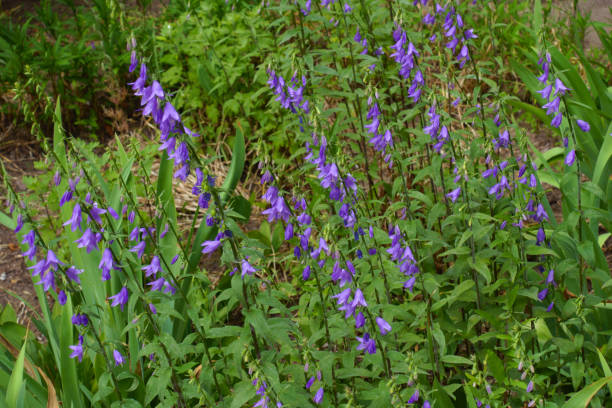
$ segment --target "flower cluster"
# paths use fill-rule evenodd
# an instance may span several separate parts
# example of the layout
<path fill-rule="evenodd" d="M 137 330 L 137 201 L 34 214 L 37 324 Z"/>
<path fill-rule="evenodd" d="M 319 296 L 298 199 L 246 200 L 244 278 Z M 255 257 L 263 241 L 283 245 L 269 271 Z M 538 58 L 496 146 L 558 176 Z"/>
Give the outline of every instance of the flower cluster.
<path fill-rule="evenodd" d="M 407 33 L 397 25 L 393 33 L 393 38 L 396 43 L 390 47 L 395 51 L 391 56 L 400 66 L 399 75 L 406 80 L 410 80 L 411 75 L 416 65 L 415 60 L 420 54 L 411 41 L 407 44 Z M 408 90 L 408 96 L 413 99 L 414 104 L 419 101 L 425 83 L 422 72 L 418 67 L 412 77 L 411 87 Z"/>
<path fill-rule="evenodd" d="M 394 143 L 391 132 L 388 128 L 383 132 L 379 132 L 379 129 L 381 121 L 381 112 L 379 108 L 378 103 L 369 98 L 368 103 L 370 107 L 366 117 L 367 120 L 371 120 L 372 122 L 364 126 L 368 132 L 374 135 L 369 141 L 377 151 L 381 152 L 384 156 L 384 161 L 389 164 L 390 169 L 392 167 L 391 152 L 387 151 L 387 147 L 392 148 Z"/>
<path fill-rule="evenodd" d="M 549 53 L 547 52 L 543 58 L 541 57 L 538 62 L 543 72 L 541 76 L 537 78 L 542 84 L 546 85 L 544 88 L 538 91 L 542 98 L 548 102 L 541 107 L 546 110 L 546 114 L 553 117 L 550 124 L 554 127 L 558 128 L 562 121 L 563 116 L 560 110 L 561 97 L 569 90 L 563 83 L 560 78 L 551 78 L 551 83 L 548 83 L 551 64 L 551 58 Z"/>
<path fill-rule="evenodd" d="M 551 57 L 547 51 L 544 56 L 540 56 L 538 63 L 543 71 L 537 80 L 545 86 L 541 90 L 537 91 L 546 102 L 541 108 L 546 109 L 546 114 L 552 117 L 550 125 L 554 127 L 559 128 L 562 122 L 563 116 L 560 107 L 561 102 L 563 97 L 570 89 L 565 86 L 559 77 L 553 78 L 549 78 L 551 67 Z M 572 166 L 575 160 L 576 156 L 575 148 L 568 150 L 565 159 L 566 166 Z M 584 132 L 590 132 L 590 124 L 582 119 L 577 119 L 575 124 Z M 569 141 L 566 136 L 563 140 L 563 144 L 565 148 L 569 148 Z"/>
<path fill-rule="evenodd" d="M 277 97 L 276 101 L 280 102 L 280 103 L 283 108 L 291 110 L 292 113 L 300 113 L 309 114 L 309 100 L 304 99 L 303 95 L 306 84 L 306 77 L 302 76 L 300 85 L 295 74 L 291 79 L 288 84 L 287 84 L 282 76 L 276 74 L 274 70 L 268 69 L 269 78 L 267 82 L 269 86 Z"/>
<path fill-rule="evenodd" d="M 412 292 L 414 285 L 416 281 L 416 277 L 420 271 L 417 265 L 417 262 L 413 255 L 412 251 L 409 245 L 402 246 L 403 242 L 403 238 L 398 226 L 390 227 L 389 236 L 392 240 L 391 247 L 387 251 L 390 255 L 392 261 L 394 261 L 401 272 L 409 278 L 403 284 L 404 288 Z"/>
<path fill-rule="evenodd" d="M 433 148 L 437 153 L 441 153 L 444 157 L 445 153 L 442 150 L 444 146 L 449 140 L 449 132 L 448 128 L 444 124 L 440 128 L 440 123 L 441 117 L 436 111 L 436 105 L 437 104 L 433 103 L 427 113 L 429 120 L 429 124 L 423 128 L 423 131 L 430 136 L 433 144 Z"/>

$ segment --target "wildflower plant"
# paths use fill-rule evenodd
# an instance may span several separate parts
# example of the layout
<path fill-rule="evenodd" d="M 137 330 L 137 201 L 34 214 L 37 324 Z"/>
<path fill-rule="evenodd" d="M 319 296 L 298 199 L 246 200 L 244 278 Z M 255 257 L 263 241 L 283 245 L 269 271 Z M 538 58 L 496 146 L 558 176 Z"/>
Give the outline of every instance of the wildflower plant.
<path fill-rule="evenodd" d="M 77 406 L 130 403 L 136 406 L 228 406 L 232 407 L 391 406 L 445 407 L 450 406 L 564 406 L 568 394 L 576 392 L 571 401 L 602 406 L 609 400 L 608 351 L 610 277 L 602 269 L 602 251 L 586 214 L 607 229 L 610 217 L 594 208 L 609 191 L 608 159 L 587 160 L 575 131 L 594 132 L 604 121 L 590 110 L 579 118 L 568 101 L 579 87 L 554 66 L 557 54 L 542 52 L 540 90 L 545 121 L 572 142 L 562 160 L 573 171 L 557 184 L 566 196 L 581 191 L 580 177 L 598 177 L 584 188 L 594 195 L 566 210 L 558 222 L 547 199 L 543 183 L 554 179 L 551 164 L 528 150 L 529 141 L 512 111 L 519 103 L 496 82 L 481 41 L 492 34 L 482 22 L 493 11 L 474 2 L 395 2 L 328 0 L 264 3 L 251 10 L 270 22 L 274 46 L 265 49 L 255 75 L 262 86 L 257 94 L 277 118 L 290 146 L 298 146 L 280 166 L 258 140 L 250 157 L 244 144 L 253 128 L 237 121 L 229 173 L 217 180 L 199 146 L 199 129 L 187 126 L 187 114 L 176 108 L 173 93 L 151 67 L 146 56 L 134 52 L 129 65 L 135 79 L 129 84 L 143 114 L 158 130 L 146 146 L 116 144 L 117 152 L 98 158 L 83 144 L 66 136 L 56 115 L 50 183 L 57 199 L 58 228 L 50 233 L 20 205 L 22 197 L 10 189 L 11 212 L 43 309 L 42 327 L 49 339 L 62 384 L 62 399 Z M 179 226 L 172 185 L 187 181 L 197 208 L 186 234 Z M 258 168 L 260 180 L 249 200 L 236 197 L 235 189 L 245 167 Z M 222 276 L 214 283 L 200 263 L 202 257 L 217 257 Z M 243 224 L 252 205 L 260 209 L 260 229 L 248 230 Z M 45 292 L 58 300 L 52 314 L 46 302 Z M 157 180 L 150 177 L 153 160 L 160 160 Z"/>

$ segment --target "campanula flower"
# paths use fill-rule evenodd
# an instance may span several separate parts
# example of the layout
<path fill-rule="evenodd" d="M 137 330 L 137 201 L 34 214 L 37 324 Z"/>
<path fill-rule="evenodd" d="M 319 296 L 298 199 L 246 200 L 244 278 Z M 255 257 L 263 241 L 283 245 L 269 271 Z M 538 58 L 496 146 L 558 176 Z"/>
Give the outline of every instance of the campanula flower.
<path fill-rule="evenodd" d="M 551 121 L 551 126 L 558 128 L 560 125 L 562 121 L 562 115 L 561 113 L 557 113 L 553 118 Z"/>
<path fill-rule="evenodd" d="M 391 327 L 388 322 L 386 322 L 383 318 L 379 317 L 376 317 L 376 322 L 382 335 L 385 335 L 390 332 L 392 328 Z"/>
<path fill-rule="evenodd" d="M 117 366 L 122 365 L 125 361 L 124 357 L 122 355 L 119 351 L 115 349 L 113 352 L 113 356 L 115 361 L 115 365 Z"/>
<path fill-rule="evenodd" d="M 213 252 L 219 248 L 222 244 L 222 240 L 213 240 L 211 241 L 206 241 L 202 243 L 202 248 L 203 246 L 202 253 L 204 254 Z"/>
<path fill-rule="evenodd" d="M 547 276 L 546 280 L 546 284 L 551 284 L 556 285 L 556 283 L 554 280 L 554 270 L 552 269 L 550 269 Z"/>
<path fill-rule="evenodd" d="M 83 336 L 79 334 L 79 343 L 75 345 L 70 345 L 69 347 L 72 351 L 71 355 L 70 353 L 70 358 L 73 358 L 78 357 L 80 363 L 82 361 L 84 349 L 83 351 Z"/>
<path fill-rule="evenodd" d="M 129 252 L 136 252 L 139 259 L 144 255 L 146 244 L 144 240 L 143 240 L 139 242 L 135 245 L 135 246 L 130 249 L 129 248 Z"/>
<path fill-rule="evenodd" d="M 358 340 L 360 344 L 357 346 L 357 350 L 363 350 L 369 353 L 370 354 L 375 354 L 376 352 L 376 344 L 374 339 L 370 337 L 369 333 L 366 332 L 363 337 L 357 337 L 357 341 Z"/>
<path fill-rule="evenodd" d="M 449 198 L 450 198 L 453 203 L 457 200 L 459 196 L 461 191 L 461 187 L 458 187 L 447 194 L 445 195 Z"/>
<path fill-rule="evenodd" d="M 102 222 L 100 215 L 104 215 L 107 211 L 101 208 L 98 208 L 97 203 L 94 203 L 91 209 L 90 210 L 90 214 L 94 221 L 96 221 L 101 226 Z"/>
<path fill-rule="evenodd" d="M 150 264 L 143 267 L 142 268 L 143 271 L 145 271 L 145 276 L 149 278 L 152 274 L 155 278 L 157 273 L 161 271 L 161 267 L 160 262 L 158 256 L 153 256 L 153 257 Z"/>
<path fill-rule="evenodd" d="M 546 298 L 548 292 L 548 288 L 544 288 L 543 290 L 538 293 L 538 295 L 537 295 L 539 300 L 542 301 Z"/>
<path fill-rule="evenodd" d="M 88 254 L 94 249 L 98 249 L 98 240 L 96 239 L 96 235 L 92 232 L 90 228 L 87 228 L 81 237 L 75 241 L 78 245 L 77 244 L 77 248 L 86 248 Z"/>
<path fill-rule="evenodd" d="M 55 289 L 55 279 L 54 275 L 53 270 L 49 269 L 45 273 L 41 275 L 41 279 L 40 280 L 37 284 L 42 284 L 44 289 L 42 290 L 47 291 L 52 288 Z"/>
<path fill-rule="evenodd" d="M 58 301 L 63 307 L 67 301 L 67 296 L 63 289 L 61 290 L 58 295 Z"/>
<path fill-rule="evenodd" d="M 110 249 L 106 248 L 103 253 L 101 260 L 98 267 L 102 270 L 102 280 L 105 281 L 110 279 L 110 273 L 111 269 L 117 269 L 117 267 L 114 263 L 112 253 Z"/>
<path fill-rule="evenodd" d="M 124 308 L 124 307 L 128 300 L 129 294 L 129 293 L 126 287 L 124 286 L 118 293 L 108 298 L 113 300 L 111 306 L 112 307 L 116 307 L 114 306 L 120 305 L 122 312 Z"/>
<path fill-rule="evenodd" d="M 359 306 L 367 307 L 368 305 L 366 302 L 362 292 L 359 288 L 355 290 L 354 298 L 351 304 L 352 307 L 355 308 Z"/>
<path fill-rule="evenodd" d="M 71 200 L 73 196 L 73 194 L 72 190 L 68 189 L 62 196 L 60 199 L 60 207 L 64 206 L 63 205 Z"/>
<path fill-rule="evenodd" d="M 419 391 L 417 388 L 408 401 L 407 403 L 409 404 L 413 404 L 417 402 L 418 402 L 419 398 Z"/>
<path fill-rule="evenodd" d="M 320 404 L 323 400 L 324 390 L 322 386 L 316 393 L 314 397 L 313 396 L 313 400 L 316 404 Z"/>
<path fill-rule="evenodd" d="M 305 281 L 309 279 L 311 272 L 311 268 L 308 264 L 303 270 L 302 275 L 303 280 Z"/>
<path fill-rule="evenodd" d="M 337 303 L 338 305 L 342 305 L 346 303 L 350 297 L 351 293 L 351 288 L 347 288 L 343 290 L 343 291 L 336 295 L 333 295 L 332 298 L 336 298 L 337 299 Z"/>
<path fill-rule="evenodd" d="M 151 286 L 151 290 L 154 291 L 159 291 L 163 288 L 165 283 L 165 279 L 164 278 L 160 278 L 146 284 L 149 286 Z"/>
<path fill-rule="evenodd" d="M 584 132 L 589 132 L 590 128 L 590 124 L 588 122 L 578 119 L 577 122 L 578 127 Z"/>
<path fill-rule="evenodd" d="M 65 226 L 70 225 L 72 231 L 76 231 L 80 226 L 81 220 L 82 222 L 81 209 L 79 203 L 76 203 L 73 209 L 72 215 L 70 219 L 63 224 Z"/>
<path fill-rule="evenodd" d="M 365 317 L 361 311 L 355 315 L 355 328 L 358 329 L 364 326 L 365 324 Z"/>
<path fill-rule="evenodd" d="M 18 233 L 22 228 L 24 224 L 23 217 L 21 214 L 18 214 L 17 218 L 17 222 L 16 227 L 14 231 L 16 233 Z"/>
<path fill-rule="evenodd" d="M 256 270 L 248 261 L 247 259 L 243 259 L 241 262 L 241 276 L 244 280 L 245 275 L 247 275 L 251 276 Z"/>
<path fill-rule="evenodd" d="M 565 158 L 565 163 L 567 166 L 571 166 L 574 164 L 576 157 L 575 150 L 573 149 L 569 151 Z"/>

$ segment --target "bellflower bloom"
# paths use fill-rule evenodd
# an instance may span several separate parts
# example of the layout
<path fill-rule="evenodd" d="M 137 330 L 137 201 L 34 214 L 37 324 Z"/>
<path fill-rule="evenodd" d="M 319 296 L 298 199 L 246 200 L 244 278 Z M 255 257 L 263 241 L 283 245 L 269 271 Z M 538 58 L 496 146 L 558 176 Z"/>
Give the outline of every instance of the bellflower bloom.
<path fill-rule="evenodd" d="M 357 346 L 357 350 L 363 350 L 369 353 L 370 354 L 375 354 L 376 352 L 376 344 L 374 339 L 370 337 L 369 333 L 366 332 L 363 337 L 357 337 L 357 341 L 358 340 L 360 344 Z"/>
<path fill-rule="evenodd" d="M 81 284 L 80 279 L 78 275 L 84 272 L 84 270 L 80 269 L 78 269 L 74 266 L 69 266 L 71 267 L 67 268 L 65 272 L 68 278 L 77 284 Z"/>
<path fill-rule="evenodd" d="M 215 251 L 222 245 L 222 241 L 219 239 L 218 240 L 208 241 L 203 242 L 202 245 L 203 248 L 202 251 L 203 254 L 211 253 Z"/>
<path fill-rule="evenodd" d="M 136 68 L 138 64 L 138 61 L 136 55 L 136 51 L 134 50 L 132 50 L 131 55 L 131 62 L 129 68 L 129 73 L 132 73 Z"/>
<path fill-rule="evenodd" d="M 63 224 L 64 226 L 71 225 L 71 230 L 74 231 L 80 227 L 80 224 L 82 220 L 81 212 L 81 208 L 79 204 L 80 203 L 76 203 L 73 209 L 72 215 L 70 219 Z"/>
<path fill-rule="evenodd" d="M 62 196 L 60 199 L 60 207 L 64 206 L 63 205 L 71 200 L 73 196 L 73 194 L 72 190 L 68 189 Z"/>
<path fill-rule="evenodd" d="M 64 265 L 56 256 L 54 252 L 52 250 L 48 250 L 47 254 L 46 263 L 46 267 L 54 270 L 57 269 L 58 264 L 59 265 Z"/>
<path fill-rule="evenodd" d="M 381 335 L 385 335 L 390 332 L 392 328 L 391 327 L 388 322 L 386 322 L 383 318 L 379 317 L 376 317 L 376 322 L 378 326 L 381 333 Z"/>
<path fill-rule="evenodd" d="M 550 269 L 546 279 L 546 284 L 551 284 L 556 285 L 556 283 L 554 280 L 554 270 L 552 269 Z"/>
<path fill-rule="evenodd" d="M 251 276 L 256 270 L 248 261 L 247 259 L 243 259 L 241 262 L 241 276 L 244 280 L 245 275 L 247 275 Z"/>
<path fill-rule="evenodd" d="M 565 163 L 567 166 L 571 166 L 573 165 L 576 158 L 575 150 L 573 149 L 569 151 L 565 158 Z"/>
<path fill-rule="evenodd" d="M 578 119 L 577 122 L 578 127 L 584 132 L 589 132 L 590 128 L 590 124 L 588 122 Z"/>
<path fill-rule="evenodd" d="M 98 267 L 102 270 L 102 280 L 105 281 L 110 279 L 110 273 L 111 269 L 117 269 L 117 267 L 114 263 L 112 253 L 110 249 L 106 248 L 103 253 L 101 260 Z"/>
<path fill-rule="evenodd" d="M 27 268 L 28 269 L 33 270 L 32 275 L 32 277 L 39 275 L 40 275 L 46 271 L 48 266 L 45 259 L 42 259 L 34 265 Z"/>
<path fill-rule="evenodd" d="M 337 303 L 338 305 L 342 305 L 346 303 L 350 297 L 351 293 L 351 288 L 347 288 L 343 290 L 343 291 L 336 295 L 333 295 L 332 298 L 336 298 L 337 299 Z"/>
<path fill-rule="evenodd" d="M 151 290 L 154 291 L 159 291 L 163 288 L 165 283 L 165 279 L 164 278 L 160 278 L 146 284 L 150 286 L 151 286 Z"/>
<path fill-rule="evenodd" d="M 139 242 L 135 245 L 135 246 L 130 249 L 129 248 L 129 252 L 136 252 L 139 259 L 144 255 L 146 244 L 144 240 L 143 240 Z"/>
<path fill-rule="evenodd" d="M 566 91 L 570 90 L 566 87 L 565 86 L 562 81 L 558 78 L 556 78 L 555 81 L 555 95 L 564 95 Z"/>
<path fill-rule="evenodd" d="M 449 199 L 450 198 L 453 203 L 456 201 L 459 196 L 461 191 L 461 187 L 457 187 L 457 188 L 453 190 L 446 195 Z"/>
<path fill-rule="evenodd" d="M 365 325 L 365 317 L 361 311 L 355 315 L 355 328 L 358 329 L 359 329 Z"/>
<path fill-rule="evenodd" d="M 53 272 L 53 270 L 49 269 L 45 273 L 41 275 L 41 280 L 37 283 L 38 285 L 42 284 L 43 285 L 43 289 L 45 292 L 52 288 L 55 289 L 56 285 L 55 284 L 55 280 Z"/>
<path fill-rule="evenodd" d="M 357 288 L 355 292 L 353 301 L 352 301 L 351 305 L 354 309 L 358 306 L 360 306 L 367 307 L 368 305 L 366 302 L 362 292 L 361 289 Z"/>
<path fill-rule="evenodd" d="M 58 295 L 58 301 L 63 307 L 67 301 L 67 296 L 63 289 L 61 290 Z"/>
<path fill-rule="evenodd" d="M 120 305 L 122 312 L 124 308 L 124 307 L 128 300 L 129 294 L 129 293 L 126 287 L 124 286 L 118 293 L 108 298 L 113 300 L 111 306 L 112 307 L 116 307 L 114 306 Z"/>
<path fill-rule="evenodd" d="M 158 256 L 154 256 L 152 259 L 150 264 L 143 267 L 142 268 L 143 271 L 145 271 L 145 276 L 149 278 L 152 274 L 155 278 L 157 273 L 161 271 L 161 267 L 160 262 Z"/>
<path fill-rule="evenodd" d="M 34 245 L 35 241 L 35 232 L 34 230 L 30 230 L 29 232 L 25 234 L 21 242 L 22 244 L 26 244 L 30 246 Z"/>
<path fill-rule="evenodd" d="M 553 118 L 551 121 L 551 126 L 558 128 L 560 125 L 562 121 L 562 115 L 561 113 L 557 113 Z"/>
<path fill-rule="evenodd" d="M 548 292 L 548 288 L 544 288 L 543 290 L 539 292 L 537 296 L 540 301 L 543 301 L 546 297 Z"/>
<path fill-rule="evenodd" d="M 408 401 L 407 403 L 409 404 L 413 404 L 417 402 L 418 402 L 419 398 L 419 391 L 417 388 Z"/>
<path fill-rule="evenodd" d="M 109 206 L 107 209 L 108 213 L 116 220 L 119 220 L 119 216 L 117 212 L 111 207 Z"/>
<path fill-rule="evenodd" d="M 313 400 L 316 404 L 320 404 L 323 400 L 324 390 L 322 386 L 316 393 L 314 397 L 313 396 Z"/>
<path fill-rule="evenodd" d="M 119 351 L 115 349 L 113 352 L 113 356 L 115 361 L 115 365 L 117 366 L 122 365 L 125 361 L 124 357 L 122 355 Z"/>
<path fill-rule="evenodd" d="M 82 361 L 83 355 L 83 336 L 79 334 L 79 343 L 76 345 L 70 345 L 69 347 L 72 351 L 71 355 L 70 353 L 70 358 L 73 358 L 78 357 L 80 363 Z"/>
<path fill-rule="evenodd" d="M 550 97 L 552 90 L 552 85 L 550 84 L 544 88 L 536 92 L 539 93 L 542 98 L 548 101 Z"/>
<path fill-rule="evenodd" d="M 14 232 L 17 233 L 21 230 L 24 224 L 23 220 L 23 216 L 20 214 L 18 214 L 17 219 L 17 224 L 15 229 Z"/>
<path fill-rule="evenodd" d="M 98 208 L 97 203 L 94 203 L 91 209 L 90 210 L 91 217 L 92 217 L 94 221 L 100 225 L 102 224 L 102 221 L 100 215 L 104 215 L 107 211 L 101 208 Z"/>
<path fill-rule="evenodd" d="M 302 275 L 303 280 L 305 281 L 309 279 L 311 272 L 311 268 L 308 264 L 303 270 Z"/>

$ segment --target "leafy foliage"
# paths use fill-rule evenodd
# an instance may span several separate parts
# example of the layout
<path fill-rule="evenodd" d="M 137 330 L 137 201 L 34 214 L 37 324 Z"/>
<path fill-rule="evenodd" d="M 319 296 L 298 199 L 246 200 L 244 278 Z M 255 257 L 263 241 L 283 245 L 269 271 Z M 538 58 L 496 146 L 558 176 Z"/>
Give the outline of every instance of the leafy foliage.
<path fill-rule="evenodd" d="M 47 154 L 54 167 L 28 186 L 48 193 L 48 219 L 32 212 L 33 199 L 8 188 L 12 215 L 1 217 L 17 231 L 33 275 L 43 315 L 35 322 L 49 343 L 31 354 L 17 324 L 5 333 L 19 352 L 5 392 L 8 404 L 41 394 L 41 379 L 27 380 L 22 367 L 28 359 L 49 374 L 63 404 L 78 406 L 368 406 L 492 406 L 601 407 L 610 404 L 610 272 L 602 247 L 610 234 L 610 97 L 607 78 L 576 48 L 578 66 L 548 42 L 552 35 L 541 1 L 533 2 L 533 21 L 513 20 L 507 16 L 527 9 L 526 1 L 480 6 L 468 1 L 445 4 L 364 1 L 351 4 L 337 1 L 262 4 L 172 1 L 164 17 L 172 21 L 134 50 L 132 91 L 139 97 L 143 116 L 159 128 L 160 145 L 116 139 L 113 148 L 96 155 L 96 147 L 67 135 L 59 100 L 53 113 L 53 142 Z M 525 110 L 542 123 L 560 143 L 546 152 L 534 150 L 518 113 Z M 215 179 L 210 163 L 221 158 L 207 143 L 231 135 L 231 164 L 222 181 Z M 189 227 L 181 229 L 175 184 L 188 181 L 196 209 Z M 235 190 L 245 171 L 257 167 L 262 179 L 247 198 Z M 554 212 L 546 196 L 552 187 L 562 192 L 562 207 Z M 246 228 L 251 213 L 260 213 L 259 229 Z M 202 258 L 215 256 L 214 267 L 203 267 Z M 14 363 L 4 354 L 2 368 Z M 57 299 L 51 308 L 44 293 Z"/>

